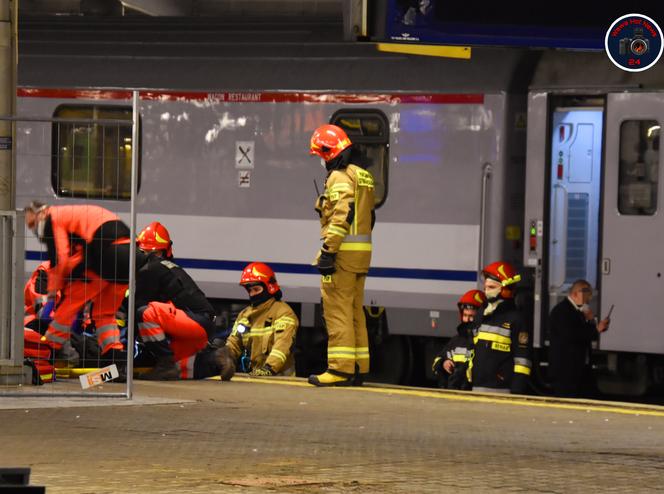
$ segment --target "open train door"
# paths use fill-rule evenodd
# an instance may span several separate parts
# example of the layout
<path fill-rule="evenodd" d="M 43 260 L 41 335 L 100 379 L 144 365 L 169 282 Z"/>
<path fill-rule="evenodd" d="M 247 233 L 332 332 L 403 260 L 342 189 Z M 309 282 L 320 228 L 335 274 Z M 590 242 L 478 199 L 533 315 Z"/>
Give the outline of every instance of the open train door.
<path fill-rule="evenodd" d="M 534 269 L 534 313 L 533 324 L 534 346 L 539 349 L 547 346 L 547 321 L 550 310 L 567 296 L 569 288 L 578 279 L 585 279 L 596 287 L 599 258 L 600 217 L 604 108 L 604 98 L 556 96 L 546 92 L 531 92 L 529 96 L 527 149 L 524 256 L 524 265 Z"/>
<path fill-rule="evenodd" d="M 662 185 L 658 179 L 662 153 L 660 146 L 661 125 L 664 121 L 664 93 L 624 93 L 608 94 L 607 107 L 601 268 L 601 317 L 605 317 L 613 304 L 610 330 L 601 335 L 600 350 L 664 354 L 664 339 L 661 311 L 664 289 L 664 209 Z"/>

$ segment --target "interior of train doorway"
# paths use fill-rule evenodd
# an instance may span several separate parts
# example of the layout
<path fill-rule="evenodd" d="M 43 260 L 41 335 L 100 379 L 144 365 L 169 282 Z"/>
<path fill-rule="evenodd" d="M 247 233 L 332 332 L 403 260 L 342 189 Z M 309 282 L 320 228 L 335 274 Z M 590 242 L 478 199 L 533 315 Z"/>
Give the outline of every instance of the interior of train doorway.
<path fill-rule="evenodd" d="M 544 229 L 539 303 L 541 347 L 546 347 L 548 314 L 553 307 L 565 298 L 572 283 L 578 279 L 588 280 L 594 288 L 591 310 L 599 319 L 606 317 L 613 306 L 610 329 L 593 346 L 600 351 L 593 359 L 599 391 L 606 395 L 641 395 L 664 383 L 664 377 L 657 382 L 655 369 L 663 371 L 664 338 L 660 332 L 660 295 L 664 289 L 664 250 L 661 246 L 664 218 L 658 213 L 658 198 L 662 196 L 659 180 L 661 123 L 664 118 L 664 101 L 662 93 L 623 91 L 599 96 L 549 96 L 545 168 Z"/>
<path fill-rule="evenodd" d="M 564 299 L 575 280 L 585 279 L 595 288 L 591 307 L 596 314 L 601 286 L 598 274 L 601 238 L 600 225 L 602 198 L 602 182 L 605 97 L 552 97 L 550 102 L 546 191 L 545 219 L 546 229 L 544 256 L 546 263 L 543 275 L 542 313 L 544 317 L 543 325 L 546 330 L 546 316 L 554 306 Z"/>
<path fill-rule="evenodd" d="M 536 358 L 540 363 L 534 377 L 542 393 L 550 392 L 547 360 L 549 339 L 548 316 L 552 308 L 567 297 L 570 288 L 576 280 L 585 279 L 594 287 L 591 309 L 598 314 L 601 285 L 600 267 L 602 206 L 606 103 L 606 96 L 557 95 L 540 93 L 529 98 L 529 153 L 537 152 L 537 160 L 529 159 L 527 170 L 529 187 L 540 189 L 542 195 L 532 194 L 533 200 L 526 203 L 526 218 L 530 218 L 530 251 L 525 260 L 527 265 L 537 268 L 535 295 L 534 344 L 537 349 Z M 540 109 L 532 111 L 537 104 Z M 536 234 L 537 242 L 532 241 Z"/>

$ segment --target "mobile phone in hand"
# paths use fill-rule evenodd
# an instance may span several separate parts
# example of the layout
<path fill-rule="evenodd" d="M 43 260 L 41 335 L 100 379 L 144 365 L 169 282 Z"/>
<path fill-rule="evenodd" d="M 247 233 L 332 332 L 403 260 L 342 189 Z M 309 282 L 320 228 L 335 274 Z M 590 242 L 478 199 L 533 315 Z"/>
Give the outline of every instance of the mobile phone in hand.
<path fill-rule="evenodd" d="M 610 308 L 607 317 L 606 315 L 606 319 L 608 319 L 612 316 L 611 315 L 614 308 L 614 304 L 612 304 Z"/>

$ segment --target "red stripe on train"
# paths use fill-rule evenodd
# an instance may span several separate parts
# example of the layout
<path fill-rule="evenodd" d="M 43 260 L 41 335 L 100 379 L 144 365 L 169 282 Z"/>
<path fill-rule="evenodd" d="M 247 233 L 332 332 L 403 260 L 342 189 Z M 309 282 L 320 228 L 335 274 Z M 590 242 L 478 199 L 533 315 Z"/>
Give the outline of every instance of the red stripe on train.
<path fill-rule="evenodd" d="M 429 94 L 407 93 L 380 94 L 374 93 L 321 93 L 299 92 L 189 92 L 167 91 L 140 91 L 140 99 L 155 101 L 208 101 L 216 103 L 223 102 L 268 103 L 322 103 L 369 104 L 484 104 L 484 94 Z M 23 97 L 62 99 L 106 100 L 130 100 L 132 96 L 132 91 L 119 90 L 74 89 L 19 88 L 16 96 Z"/>

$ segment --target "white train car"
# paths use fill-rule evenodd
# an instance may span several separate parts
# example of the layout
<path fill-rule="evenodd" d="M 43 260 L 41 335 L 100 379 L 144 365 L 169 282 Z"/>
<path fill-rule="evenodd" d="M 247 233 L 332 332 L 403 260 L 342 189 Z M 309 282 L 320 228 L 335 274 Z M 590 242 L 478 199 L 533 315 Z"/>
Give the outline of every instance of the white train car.
<path fill-rule="evenodd" d="M 456 299 L 467 290 L 476 287 L 478 266 L 498 258 L 520 263 L 525 141 L 525 97 L 512 98 L 510 82 L 522 59 L 516 54 L 502 55 L 499 66 L 491 49 L 470 62 L 455 60 L 427 62 L 405 57 L 368 57 L 374 69 L 353 61 L 355 68 L 338 88 L 331 85 L 325 72 L 298 90 L 273 90 L 267 82 L 264 90 L 234 91 L 227 78 L 215 84 L 200 78 L 198 91 L 187 88 L 192 83 L 177 70 L 162 81 L 169 89 L 149 88 L 150 60 L 132 65 L 141 75 L 140 185 L 137 199 L 139 226 L 157 219 L 168 227 L 175 241 L 175 256 L 220 308 L 245 297 L 237 282 L 240 270 L 247 262 L 259 260 L 272 264 L 288 300 L 299 309 L 303 326 L 302 340 L 321 338 L 319 276 L 311 264 L 319 247 L 318 218 L 312 207 L 326 173 L 308 153 L 309 138 L 316 126 L 330 121 L 344 127 L 357 147 L 360 162 L 372 172 L 377 182 L 377 211 L 372 266 L 366 289 L 366 303 L 375 344 L 375 379 L 406 383 L 416 374 L 423 375 L 433 354 L 454 331 L 457 323 Z M 18 167 L 17 204 L 20 208 L 34 198 L 54 203 L 99 201 L 119 213 L 128 213 L 131 128 L 112 124 L 58 123 L 21 122 L 17 132 Z M 100 72 L 87 73 L 87 87 L 72 87 L 80 69 L 72 65 L 69 85 L 58 84 L 59 72 L 48 85 L 32 83 L 29 65 L 19 91 L 19 114 L 41 118 L 114 120 L 131 118 L 130 91 L 92 87 Z M 413 90 L 416 81 L 378 83 L 397 69 L 430 78 L 429 90 Z M 482 71 L 480 64 L 492 64 L 496 69 L 490 78 L 470 86 L 464 82 Z M 284 87 L 294 87 L 293 73 L 309 62 L 301 60 L 278 74 L 289 78 Z M 29 236 L 27 257 L 33 266 L 41 255 L 39 244 Z M 257 81 L 267 81 L 276 76 L 269 65 L 254 75 Z M 116 78 L 118 69 L 110 64 L 104 69 L 107 78 Z M 136 86 L 131 77 L 122 85 Z"/>

